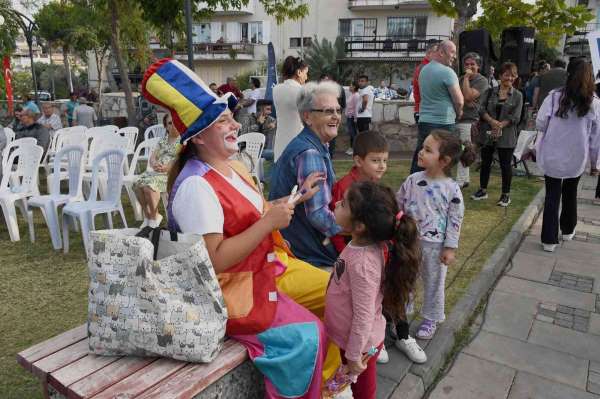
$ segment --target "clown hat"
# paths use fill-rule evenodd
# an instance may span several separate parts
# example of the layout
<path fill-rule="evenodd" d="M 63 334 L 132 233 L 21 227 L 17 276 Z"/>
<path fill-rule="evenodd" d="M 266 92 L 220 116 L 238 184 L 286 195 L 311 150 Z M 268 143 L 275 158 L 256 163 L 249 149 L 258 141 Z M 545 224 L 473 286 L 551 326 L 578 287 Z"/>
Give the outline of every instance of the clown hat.
<path fill-rule="evenodd" d="M 221 114 L 228 108 L 233 111 L 238 101 L 232 93 L 227 93 L 219 98 L 195 73 L 178 61 L 168 58 L 164 58 L 151 65 L 145 73 L 142 83 L 142 93 L 147 100 L 168 109 L 171 114 L 174 125 L 181 134 L 181 142 L 185 143 L 194 136 L 200 133 L 218 119 Z"/>

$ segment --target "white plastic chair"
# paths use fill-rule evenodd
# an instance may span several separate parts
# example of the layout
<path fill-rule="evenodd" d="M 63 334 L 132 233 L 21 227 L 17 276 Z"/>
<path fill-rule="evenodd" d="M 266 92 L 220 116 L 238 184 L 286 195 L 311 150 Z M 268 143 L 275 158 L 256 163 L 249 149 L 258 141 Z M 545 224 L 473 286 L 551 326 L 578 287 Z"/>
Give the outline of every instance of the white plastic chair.
<path fill-rule="evenodd" d="M 245 143 L 245 152 L 252 157 L 252 170 L 250 171 L 252 175 L 257 181 L 260 186 L 261 178 L 260 167 L 260 163 L 262 152 L 264 148 L 266 139 L 263 133 L 247 133 L 242 135 L 238 137 L 238 145 Z"/>
<path fill-rule="evenodd" d="M 89 137 L 99 133 L 111 133 L 116 134 L 119 129 L 117 126 L 113 125 L 108 125 L 104 126 L 98 126 L 90 128 L 88 128 L 85 130 Z"/>
<path fill-rule="evenodd" d="M 124 149 L 112 149 L 101 153 L 93 159 L 92 182 L 92 187 L 90 196 L 86 201 L 70 202 L 63 208 L 62 225 L 64 254 L 69 251 L 69 227 L 68 218 L 79 219 L 85 249 L 87 255 L 89 252 L 89 232 L 95 229 L 94 219 L 96 215 L 105 213 L 109 229 L 113 229 L 112 216 L 112 212 L 118 211 L 126 229 L 127 223 L 121 201 L 121 194 L 123 175 L 123 163 L 126 155 Z M 106 176 L 107 185 L 106 196 L 103 200 L 98 200 L 98 193 L 101 175 Z"/>
<path fill-rule="evenodd" d="M 136 149 L 137 140 L 139 129 L 136 127 L 125 127 L 120 129 L 119 129 L 117 133 L 124 137 L 128 137 L 127 155 L 133 155 Z"/>
<path fill-rule="evenodd" d="M 52 160 L 54 156 L 58 151 L 57 147 L 57 143 L 61 135 L 62 135 L 68 132 L 68 128 L 64 128 L 54 131 L 51 135 L 51 139 L 50 144 L 42 160 L 41 165 L 45 170 L 47 175 L 49 173 L 51 164 L 52 164 Z"/>
<path fill-rule="evenodd" d="M 61 249 L 62 243 L 58 214 L 58 208 L 71 202 L 78 201 L 83 201 L 82 188 L 82 178 L 86 151 L 84 147 L 80 145 L 63 147 L 56 155 L 53 161 L 52 167 L 54 175 L 64 173 L 68 175 L 69 185 L 68 193 L 61 195 L 60 188 L 60 179 L 54 179 L 49 187 L 50 193 L 51 194 L 31 197 L 28 202 L 28 221 L 31 242 L 35 242 L 35 235 L 33 221 L 33 207 L 37 207 L 41 209 L 50 233 L 51 238 L 54 249 Z"/>
<path fill-rule="evenodd" d="M 151 154 L 154 150 L 161 138 L 159 137 L 144 140 L 137 148 L 131 162 L 127 175 L 124 176 L 123 183 L 127 192 L 130 202 L 134 211 L 134 216 L 136 221 L 140 221 L 143 220 L 143 215 L 141 205 L 138 200 L 133 189 L 133 185 L 140 176 L 136 172 L 137 166 L 140 159 L 140 153 L 145 152 Z M 146 165 L 146 171 L 152 171 L 152 169 L 149 162 Z"/>
<path fill-rule="evenodd" d="M 84 165 L 87 160 L 85 157 L 87 154 L 87 139 L 84 131 L 79 130 L 75 130 L 75 131 L 63 133 L 58 138 L 55 147 L 57 152 L 68 146 L 82 146 L 84 149 L 84 159 L 81 161 Z M 53 185 L 53 180 L 56 176 L 53 171 L 49 170 L 47 173 L 47 186 L 49 190 Z M 60 181 L 65 180 L 69 177 L 68 171 L 64 171 L 60 170 L 58 174 Z M 52 162 L 49 162 L 49 168 L 52 164 Z M 61 165 L 66 167 L 66 164 Z"/>
<path fill-rule="evenodd" d="M 2 151 L 2 167 L 3 173 L 11 152 L 17 148 L 24 145 L 37 145 L 37 140 L 32 137 L 25 137 L 18 139 L 14 140 L 10 143 L 8 143 Z"/>
<path fill-rule="evenodd" d="M 2 180 L 0 182 L 0 204 L 9 233 L 11 241 L 19 241 L 20 237 L 16 214 L 15 204 L 19 205 L 22 215 L 26 218 L 28 217 L 27 208 L 27 199 L 32 196 L 38 195 L 39 191 L 37 186 L 39 166 L 43 155 L 43 148 L 34 144 L 19 145 L 10 155 L 3 170 Z M 11 169 L 17 159 L 17 166 L 15 170 Z"/>
<path fill-rule="evenodd" d="M 162 124 L 157 124 L 149 127 L 145 130 L 144 135 L 144 140 L 147 140 L 151 138 L 162 138 L 166 136 L 166 130 Z M 148 161 L 151 153 L 147 152 L 141 152 L 139 160 L 143 160 Z"/>
<path fill-rule="evenodd" d="M 128 143 L 128 139 L 117 134 L 109 134 L 105 135 L 100 135 L 95 137 L 92 141 L 87 157 L 88 162 L 85 167 L 86 170 L 83 175 L 84 188 L 90 188 L 92 184 L 92 178 L 93 160 L 102 152 L 113 149 L 120 149 L 125 151 Z M 103 177 L 100 176 L 101 179 L 99 189 L 103 198 L 104 196 L 104 184 Z M 124 172 L 125 172 L 126 159 L 123 164 Z"/>
<path fill-rule="evenodd" d="M 3 129 L 6 137 L 6 144 L 8 144 L 15 140 L 15 133 L 12 129 L 8 127 L 4 127 Z"/>

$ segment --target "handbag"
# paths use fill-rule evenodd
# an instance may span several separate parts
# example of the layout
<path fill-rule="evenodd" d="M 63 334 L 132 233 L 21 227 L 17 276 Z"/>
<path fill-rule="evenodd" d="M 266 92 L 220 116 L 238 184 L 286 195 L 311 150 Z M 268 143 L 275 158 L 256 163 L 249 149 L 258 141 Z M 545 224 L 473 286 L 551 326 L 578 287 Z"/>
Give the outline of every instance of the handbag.
<path fill-rule="evenodd" d="M 93 354 L 113 356 L 123 355 L 168 357 L 189 362 L 210 362 L 217 356 L 223 344 L 227 319 L 227 312 L 221 290 L 202 237 L 194 234 L 177 234 L 155 228 L 150 239 L 135 236 L 137 229 L 91 231 L 91 247 L 88 266 L 90 280 L 88 310 L 88 327 L 89 349 Z"/>

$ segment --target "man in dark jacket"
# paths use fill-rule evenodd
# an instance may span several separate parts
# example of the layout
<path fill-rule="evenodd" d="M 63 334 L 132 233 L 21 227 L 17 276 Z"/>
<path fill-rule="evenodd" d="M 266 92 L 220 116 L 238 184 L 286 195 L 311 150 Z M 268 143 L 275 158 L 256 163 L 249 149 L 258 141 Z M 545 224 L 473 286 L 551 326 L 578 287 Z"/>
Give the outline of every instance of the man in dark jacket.
<path fill-rule="evenodd" d="M 50 135 L 48 129 L 35 121 L 35 115 L 32 110 L 25 107 L 21 113 L 20 120 L 22 125 L 19 130 L 15 131 L 15 139 L 18 139 L 26 137 L 32 137 L 37 140 L 37 144 L 43 148 L 45 153 L 49 147 L 50 141 Z"/>

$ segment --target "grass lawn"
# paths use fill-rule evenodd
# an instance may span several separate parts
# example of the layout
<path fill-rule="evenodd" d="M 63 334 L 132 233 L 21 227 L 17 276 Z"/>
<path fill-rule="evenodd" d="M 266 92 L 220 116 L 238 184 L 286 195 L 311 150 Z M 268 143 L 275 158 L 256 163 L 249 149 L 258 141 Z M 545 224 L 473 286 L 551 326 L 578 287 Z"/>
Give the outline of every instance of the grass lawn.
<path fill-rule="evenodd" d="M 0 289 L 0 386 L 0 398 L 42 398 L 39 381 L 19 366 L 15 360 L 16 353 L 32 345 L 84 323 L 87 312 L 87 269 L 79 233 L 71 232 L 71 251 L 68 255 L 53 250 L 45 224 L 40 214 L 36 211 L 36 232 L 37 240 L 33 245 L 29 240 L 25 221 L 18 214 L 21 236 L 21 242 L 11 243 L 4 221 L 0 222 L 0 252 L 1 266 Z M 468 285 L 541 187 L 541 183 L 534 178 L 514 177 L 511 197 L 513 202 L 506 210 L 494 204 L 499 196 L 500 179 L 498 170 L 494 170 L 489 186 L 490 200 L 477 202 L 466 199 L 466 212 L 457 263 L 449 269 L 447 280 L 447 313 L 462 295 Z M 408 161 L 391 160 L 384 181 L 396 191 L 408 173 L 409 165 Z M 341 176 L 351 167 L 351 160 L 335 160 L 335 165 L 337 176 Z M 476 189 L 479 174 L 472 173 L 472 186 L 464 191 L 465 199 L 469 197 Z M 131 210 L 124 195 L 124 205 L 128 214 L 128 222 L 133 226 L 137 224 L 133 219 Z"/>

